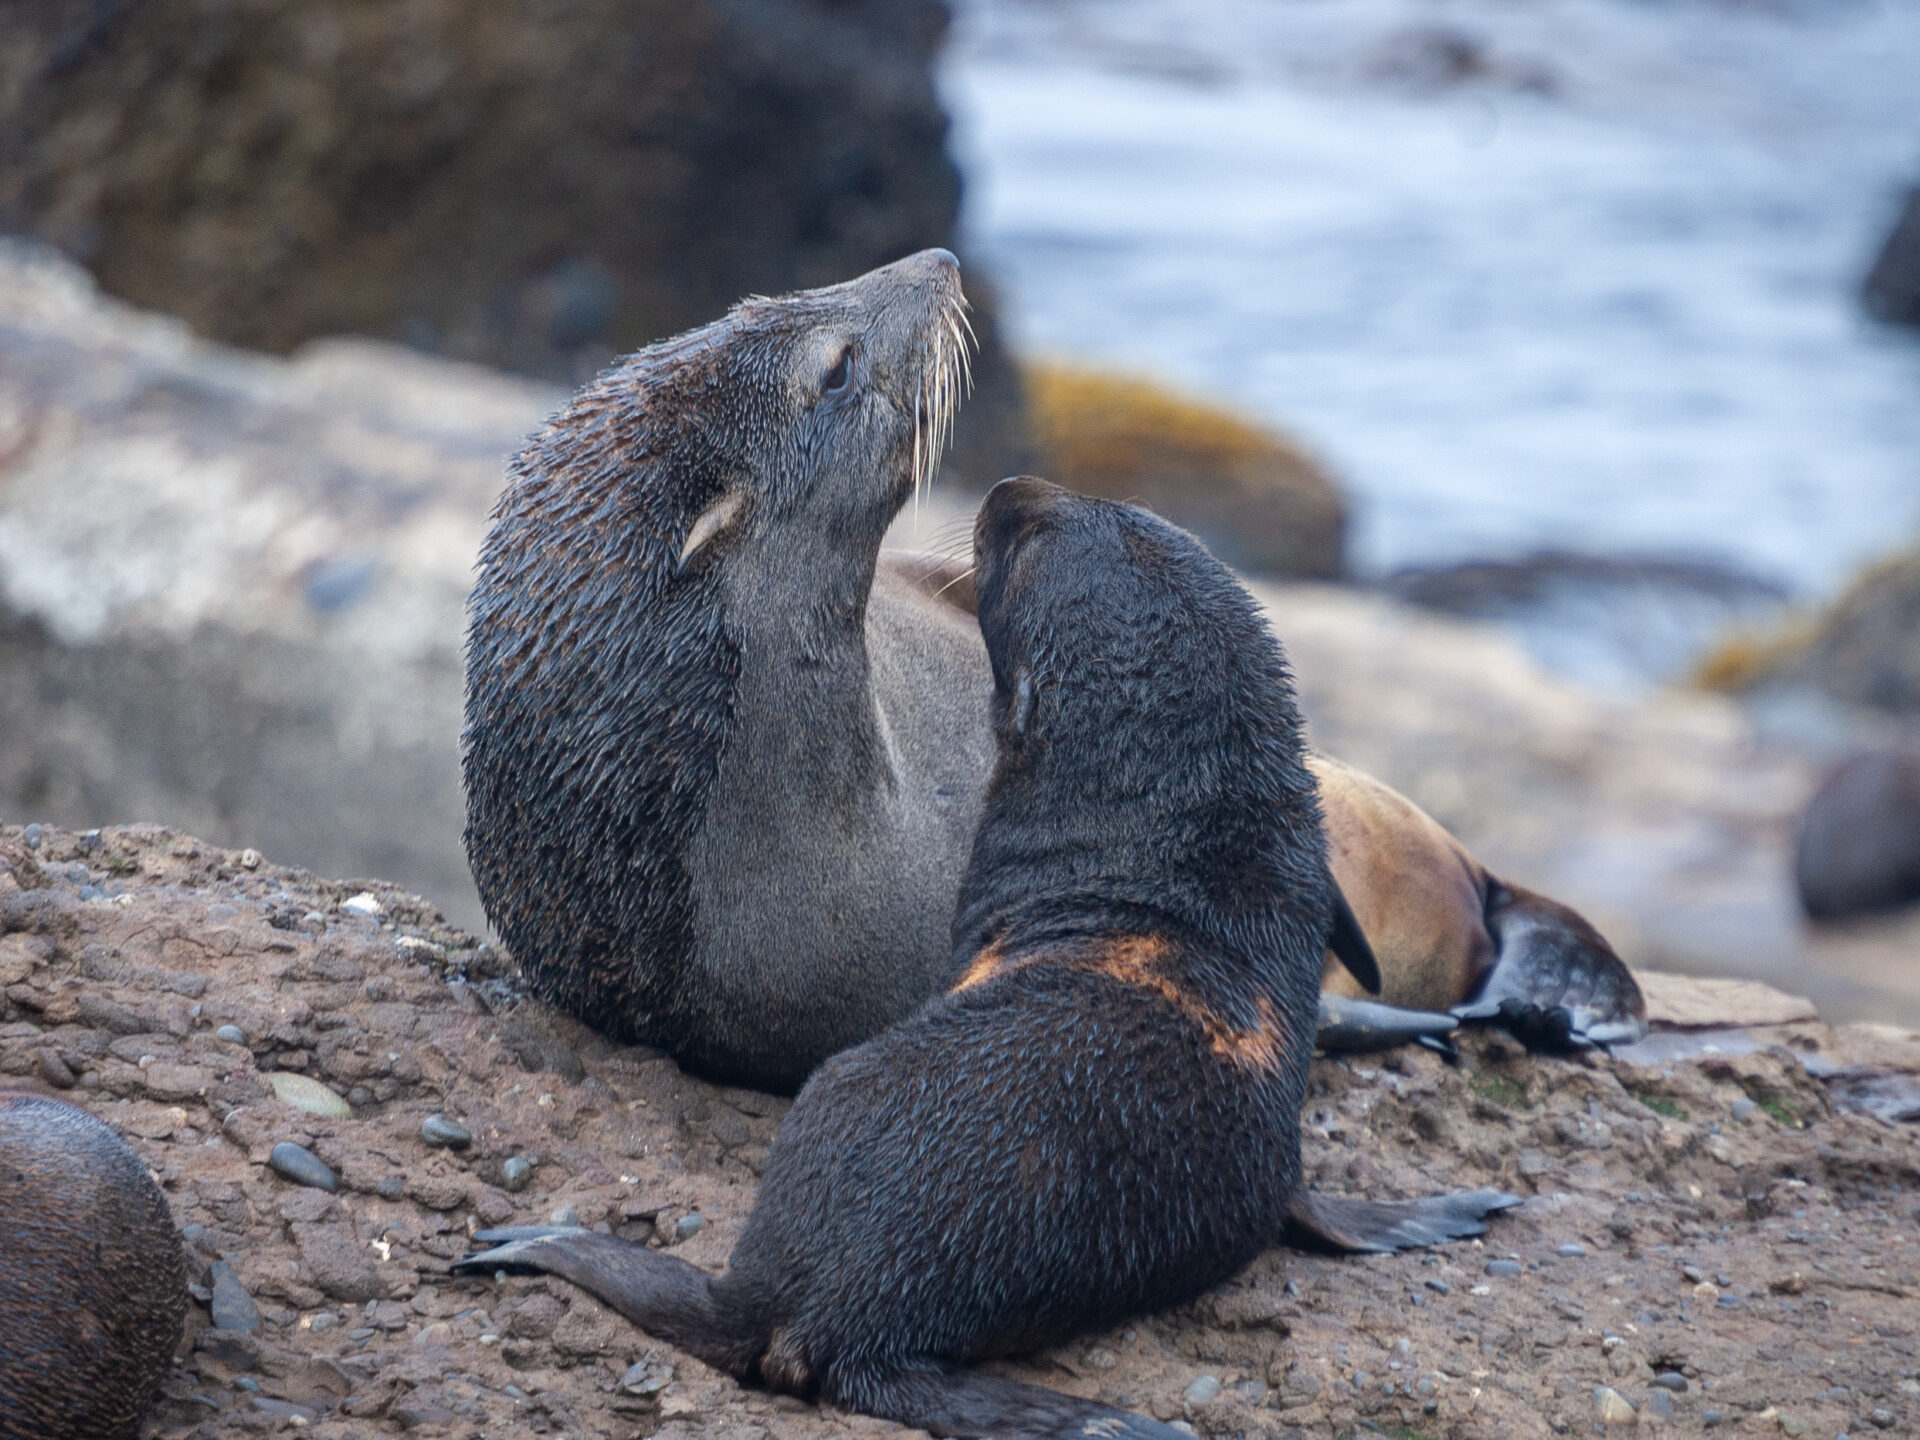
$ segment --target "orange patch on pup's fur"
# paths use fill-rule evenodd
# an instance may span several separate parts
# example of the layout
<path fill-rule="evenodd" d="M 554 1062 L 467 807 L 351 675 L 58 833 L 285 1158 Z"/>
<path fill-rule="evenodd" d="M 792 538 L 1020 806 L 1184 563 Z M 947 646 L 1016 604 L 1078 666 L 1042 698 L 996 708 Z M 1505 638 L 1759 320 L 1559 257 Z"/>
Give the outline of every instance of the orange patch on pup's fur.
<path fill-rule="evenodd" d="M 1003 968 L 1004 957 L 997 943 L 985 947 L 975 956 L 959 979 L 951 988 L 949 993 L 958 993 L 979 985 L 990 979 Z"/>
<path fill-rule="evenodd" d="M 1255 999 L 1259 1023 L 1249 1030 L 1236 1027 L 1157 968 L 1172 947 L 1163 936 L 1130 936 L 1103 946 L 1076 962 L 1123 984 L 1155 994 L 1204 1031 L 1214 1053 L 1248 1070 L 1273 1070 L 1284 1052 L 1284 1036 L 1270 1002 L 1264 996 Z"/>

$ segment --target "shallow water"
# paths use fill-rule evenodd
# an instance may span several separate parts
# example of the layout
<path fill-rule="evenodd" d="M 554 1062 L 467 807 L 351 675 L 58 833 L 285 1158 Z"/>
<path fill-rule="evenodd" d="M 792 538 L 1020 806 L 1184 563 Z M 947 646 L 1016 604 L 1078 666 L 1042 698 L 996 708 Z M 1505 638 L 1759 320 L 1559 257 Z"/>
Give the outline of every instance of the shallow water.
<path fill-rule="evenodd" d="M 963 0 L 944 78 L 969 186 L 963 227 L 998 282 L 1015 344 L 1151 373 L 1284 425 L 1325 457 L 1359 501 L 1353 557 L 1362 573 L 1540 549 L 1719 559 L 1813 597 L 1920 530 L 1920 336 L 1878 328 L 1861 317 L 1856 291 L 1908 183 L 1920 182 L 1920 3 L 1737 4 L 1674 0 Z"/>

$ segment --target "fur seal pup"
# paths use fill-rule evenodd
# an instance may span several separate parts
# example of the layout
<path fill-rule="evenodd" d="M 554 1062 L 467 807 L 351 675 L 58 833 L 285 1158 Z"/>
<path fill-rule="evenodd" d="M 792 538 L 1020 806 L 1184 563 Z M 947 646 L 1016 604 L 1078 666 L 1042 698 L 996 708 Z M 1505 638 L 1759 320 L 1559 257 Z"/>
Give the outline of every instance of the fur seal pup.
<path fill-rule="evenodd" d="M 108 1125 L 73 1104 L 37 1094 L 0 1091 L 0 1290 L 6 1309 L 0 1324 L 0 1440 L 133 1440 L 154 1401 L 183 1332 L 187 1295 L 182 1245 L 161 1192 L 137 1156 Z"/>
<path fill-rule="evenodd" d="M 1897 907 L 1920 899 L 1920 749 L 1880 749 L 1852 755 L 1826 776 L 1805 810 L 1795 842 L 1795 880 L 1802 907 L 1812 920 L 1834 920 Z"/>
<path fill-rule="evenodd" d="M 965 379 L 964 303 L 952 255 L 928 250 L 837 287 L 742 303 L 719 322 L 640 351 L 575 396 L 514 461 L 484 546 L 469 615 L 465 750 L 468 855 L 487 914 L 540 995 L 613 1036 L 657 1045 L 712 1078 L 791 1092 L 824 1057 L 879 1031 L 938 991 L 948 960 L 948 925 L 993 760 L 990 672 L 964 564 L 880 550 L 886 527 L 933 470 Z M 1358 1044 L 1394 1043 L 1400 1032 L 1367 1019 L 1347 1027 Z M 1397 891 L 1390 867 L 1355 888 L 1390 904 Z M 1326 794 L 1336 836 L 1344 789 Z M 1364 970 L 1364 941 L 1339 950 Z M 1429 1003 L 1443 1012 L 1470 991 Z"/>
<path fill-rule="evenodd" d="M 758 1198 L 723 1276 L 712 1277 L 672 1255 L 580 1230 L 488 1232 L 506 1243 L 461 1263 L 472 1271 L 513 1265 L 567 1277 L 657 1336 L 734 1375 L 946 1436 L 1175 1436 L 1181 1432 L 1125 1411 L 967 1370 L 967 1362 L 1040 1348 L 1182 1301 L 1232 1275 L 1282 1234 L 1300 1184 L 1300 1118 L 1334 891 L 1285 661 L 1252 600 L 1193 538 L 1144 512 L 1021 478 L 997 485 L 978 517 L 980 620 L 992 662 L 998 755 L 953 923 L 950 987 L 901 1024 L 825 1062 L 801 1090 L 772 1147 Z M 1207 757 L 1204 764 L 1167 765 L 1167 754 Z"/>

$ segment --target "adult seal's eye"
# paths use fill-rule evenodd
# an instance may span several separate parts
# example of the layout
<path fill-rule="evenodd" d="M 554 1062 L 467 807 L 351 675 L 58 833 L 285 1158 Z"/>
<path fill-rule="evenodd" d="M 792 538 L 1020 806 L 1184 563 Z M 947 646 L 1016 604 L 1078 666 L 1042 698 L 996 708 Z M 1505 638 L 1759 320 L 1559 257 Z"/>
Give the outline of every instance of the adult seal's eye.
<path fill-rule="evenodd" d="M 852 378 L 853 350 L 850 346 L 843 350 L 833 366 L 827 374 L 822 384 L 822 395 L 828 397 L 832 397 L 842 394 L 849 388 Z"/>

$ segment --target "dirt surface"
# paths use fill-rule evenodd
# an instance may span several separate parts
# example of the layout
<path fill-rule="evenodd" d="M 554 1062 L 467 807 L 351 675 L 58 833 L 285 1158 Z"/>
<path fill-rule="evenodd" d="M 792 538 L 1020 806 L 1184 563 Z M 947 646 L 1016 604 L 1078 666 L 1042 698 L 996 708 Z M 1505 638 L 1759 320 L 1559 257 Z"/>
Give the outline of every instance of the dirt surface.
<path fill-rule="evenodd" d="M 90 832 L 0 830 L 0 1073 L 61 1089 L 119 1128 L 154 1170 L 190 1243 L 198 1300 L 152 1434 L 178 1440 L 303 1430 L 315 1436 L 879 1436 L 898 1428 L 742 1388 L 642 1334 L 557 1280 L 448 1278 L 472 1227 L 545 1221 L 558 1212 L 720 1268 L 745 1216 L 785 1102 L 693 1081 L 655 1052 L 613 1044 L 519 1001 L 506 959 L 445 925 L 428 904 L 379 883 L 324 881 L 152 826 Z M 1920 1067 L 1920 1042 L 1903 1032 L 1800 1021 L 1747 1029 L 1751 1052 L 1661 1063 L 1531 1058 L 1497 1034 L 1471 1037 L 1457 1069 L 1424 1050 L 1316 1063 L 1305 1125 L 1309 1172 L 1321 1188 L 1392 1196 L 1496 1183 L 1528 1198 L 1484 1240 L 1433 1253 L 1359 1259 L 1269 1251 L 1238 1278 L 1181 1309 L 1003 1368 L 1012 1375 L 1189 1423 L 1201 1435 L 1523 1436 L 1594 1431 L 1606 1406 L 1625 1423 L 1820 1436 L 1908 1433 L 1920 1414 L 1920 1256 L 1914 1214 L 1920 1155 L 1912 1128 L 1834 1108 L 1849 1070 L 1898 1086 Z M 339 1176 L 337 1194 L 289 1182 L 266 1163 L 279 1142 L 302 1144 Z M 272 1075 L 320 1080 L 351 1118 L 326 1119 L 276 1099 Z M 471 1132 L 466 1149 L 428 1146 L 421 1126 L 439 1115 Z"/>

